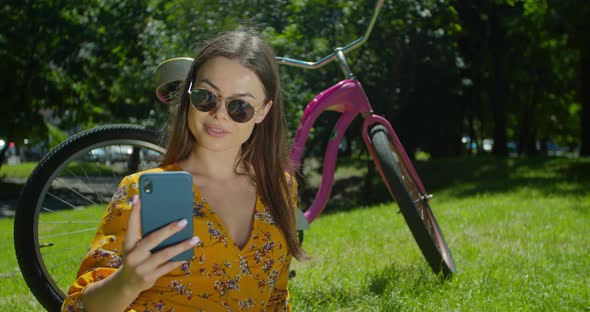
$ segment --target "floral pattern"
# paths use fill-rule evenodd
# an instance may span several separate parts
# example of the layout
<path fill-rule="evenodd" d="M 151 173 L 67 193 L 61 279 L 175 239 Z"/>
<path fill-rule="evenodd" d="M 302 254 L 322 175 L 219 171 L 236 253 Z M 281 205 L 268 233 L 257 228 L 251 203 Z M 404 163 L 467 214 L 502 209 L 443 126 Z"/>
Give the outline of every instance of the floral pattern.
<path fill-rule="evenodd" d="M 192 298 L 192 291 L 186 286 L 181 282 L 177 280 L 173 280 L 169 286 L 169 289 L 174 293 L 176 293 L 180 295 L 186 296 L 187 300 L 191 300 Z"/>
<path fill-rule="evenodd" d="M 204 217 L 205 215 L 205 211 L 204 213 L 203 209 L 205 206 L 203 202 L 201 202 L 194 200 L 193 203 L 193 212 L 194 216 L 199 217 Z"/>
<path fill-rule="evenodd" d="M 202 240 L 194 247 L 195 257 L 158 279 L 152 288 L 141 293 L 129 307 L 129 311 L 291 311 L 287 287 L 289 267 L 292 256 L 288 251 L 286 240 L 268 210 L 257 197 L 251 236 L 246 246 L 241 250 L 234 244 L 230 235 L 212 208 L 194 187 L 195 194 L 193 205 L 195 235 Z M 79 270 L 77 280 L 72 284 L 61 311 L 83 311 L 80 295 L 86 286 L 107 277 L 118 269 L 123 264 L 122 251 L 122 242 L 125 236 L 132 196 L 138 193 L 138 180 L 142 172 L 124 178 L 115 192 L 102 220 L 99 229 Z M 182 170 L 176 164 L 164 167 L 150 170 L 146 172 L 171 171 Z M 297 188 L 292 179 L 288 179 L 294 193 Z"/>

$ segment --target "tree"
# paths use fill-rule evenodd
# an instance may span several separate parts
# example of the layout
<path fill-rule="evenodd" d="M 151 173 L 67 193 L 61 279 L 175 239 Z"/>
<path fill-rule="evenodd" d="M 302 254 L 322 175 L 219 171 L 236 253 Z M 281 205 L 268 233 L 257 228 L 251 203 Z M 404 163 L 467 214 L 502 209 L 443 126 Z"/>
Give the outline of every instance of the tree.
<path fill-rule="evenodd" d="M 483 138 L 494 137 L 494 154 L 507 155 L 506 141 L 518 139 L 522 154 L 539 153 L 536 142 L 552 138 L 561 144 L 574 145 L 588 140 L 588 73 L 588 51 L 584 21 L 589 5 L 582 1 L 532 0 L 441 1 L 387 0 L 367 45 L 347 55 L 351 68 L 362 82 L 376 111 L 385 115 L 394 125 L 410 154 L 422 149 L 434 156 L 455 155 L 462 152 L 461 138 L 468 135 L 480 151 Z M 1 71 L 15 75 L 2 77 L 3 118 L 0 122 L 0 136 L 15 140 L 47 136 L 43 113 L 52 112 L 61 129 L 80 129 L 104 122 L 120 121 L 159 126 L 166 120 L 166 106 L 156 103 L 153 90 L 153 70 L 160 61 L 177 56 L 194 56 L 200 42 L 222 31 L 244 24 L 257 26 L 279 55 L 309 60 L 316 60 L 363 34 L 376 1 L 202 0 L 98 1 L 9 1 L 0 8 L 0 24 L 5 31 L 0 38 Z M 331 64 L 319 70 L 280 67 L 289 129 L 293 134 L 304 105 L 316 93 L 343 77 L 337 65 Z M 310 147 L 324 146 L 336 115 L 325 115 L 313 130 Z M 349 134 L 355 146 L 362 146 L 357 127 L 352 127 Z M 320 148 L 311 148 L 310 153 L 324 153 Z M 581 152 L 586 153 L 590 144 L 584 143 Z"/>
<path fill-rule="evenodd" d="M 557 34 L 567 33 L 567 45 L 578 51 L 577 74 L 578 85 L 576 87 L 578 99 L 581 104 L 580 114 L 581 144 L 580 155 L 586 156 L 590 156 L 590 42 L 587 37 L 590 30 L 586 17 L 590 16 L 590 2 L 580 0 L 564 1 L 546 0 L 547 6 L 552 9 L 547 9 L 547 26 Z"/>
<path fill-rule="evenodd" d="M 0 8 L 0 24 L 6 32 L 0 41 L 0 56 L 5 60 L 0 67 L 2 71 L 13 75 L 3 75 L 0 94 L 4 100 L 2 116 L 0 122 L 0 136 L 20 142 L 25 137 L 37 142 L 47 136 L 46 120 L 49 115 L 53 116 L 53 122 L 66 129 L 92 126 L 98 122 L 107 121 L 126 120 L 130 115 L 140 120 L 146 116 L 143 105 L 150 101 L 144 95 L 147 90 L 146 80 L 137 69 L 141 62 L 142 48 L 136 44 L 138 36 L 143 32 L 142 22 L 145 18 L 145 7 L 142 1 L 41 1 L 10 1 Z"/>

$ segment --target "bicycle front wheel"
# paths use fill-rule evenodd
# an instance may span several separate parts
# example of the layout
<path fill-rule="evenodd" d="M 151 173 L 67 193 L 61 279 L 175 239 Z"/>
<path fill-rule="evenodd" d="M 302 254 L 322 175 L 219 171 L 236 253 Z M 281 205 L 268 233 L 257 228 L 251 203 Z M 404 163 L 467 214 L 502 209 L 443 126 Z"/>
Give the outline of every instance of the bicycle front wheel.
<path fill-rule="evenodd" d="M 81 132 L 60 144 L 41 160 L 25 184 L 18 202 L 14 222 L 14 234 L 16 254 L 21 271 L 26 282 L 38 301 L 49 311 L 59 311 L 70 284 L 74 281 L 80 264 L 98 227 L 107 205 L 121 179 L 126 175 L 157 166 L 164 151 L 157 133 L 139 126 L 129 125 L 108 125 Z"/>
<path fill-rule="evenodd" d="M 411 172 L 387 130 L 383 125 L 377 125 L 371 129 L 370 135 L 375 153 L 374 160 L 387 187 L 397 203 L 422 253 L 432 269 L 436 273 L 442 272 L 444 277 L 450 277 L 455 270 L 455 266 L 446 242 L 427 201 L 427 194 L 421 194 L 416 182 L 410 173 Z"/>

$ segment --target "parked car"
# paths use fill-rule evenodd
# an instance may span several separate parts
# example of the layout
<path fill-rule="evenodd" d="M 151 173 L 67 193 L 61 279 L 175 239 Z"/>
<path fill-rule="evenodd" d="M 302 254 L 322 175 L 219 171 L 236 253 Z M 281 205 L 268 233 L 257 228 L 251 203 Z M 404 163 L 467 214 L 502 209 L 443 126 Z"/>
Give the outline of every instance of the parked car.
<path fill-rule="evenodd" d="M 115 146 L 110 146 L 107 148 L 102 147 L 91 150 L 88 156 L 88 160 L 92 160 L 93 161 L 106 163 L 107 161 L 114 162 L 119 162 L 126 161 L 133 152 L 133 147 L 129 145 L 117 145 Z"/>

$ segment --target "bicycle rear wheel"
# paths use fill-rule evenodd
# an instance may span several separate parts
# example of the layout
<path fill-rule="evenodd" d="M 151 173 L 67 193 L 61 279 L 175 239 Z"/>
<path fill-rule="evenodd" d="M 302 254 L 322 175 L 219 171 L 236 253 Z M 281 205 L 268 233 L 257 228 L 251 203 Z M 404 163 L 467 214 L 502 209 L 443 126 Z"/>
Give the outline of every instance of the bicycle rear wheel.
<path fill-rule="evenodd" d="M 455 266 L 449 249 L 441 231 L 428 203 L 427 194 L 421 194 L 416 182 L 410 173 L 411 171 L 401 155 L 401 151 L 397 148 L 386 128 L 382 124 L 371 128 L 370 135 L 374 150 L 374 160 L 389 191 L 396 201 L 422 253 L 435 273 L 442 273 L 444 277 L 450 277 L 455 270 Z"/>
<path fill-rule="evenodd" d="M 160 144 L 160 136 L 155 132 L 135 125 L 108 125 L 81 132 L 60 144 L 42 159 L 26 182 L 18 202 L 14 222 L 14 233 L 16 256 L 25 281 L 39 302 L 49 311 L 59 311 L 70 284 L 74 281 L 80 264 L 98 227 L 107 205 L 121 179 L 126 175 L 157 166 L 164 149 Z"/>

